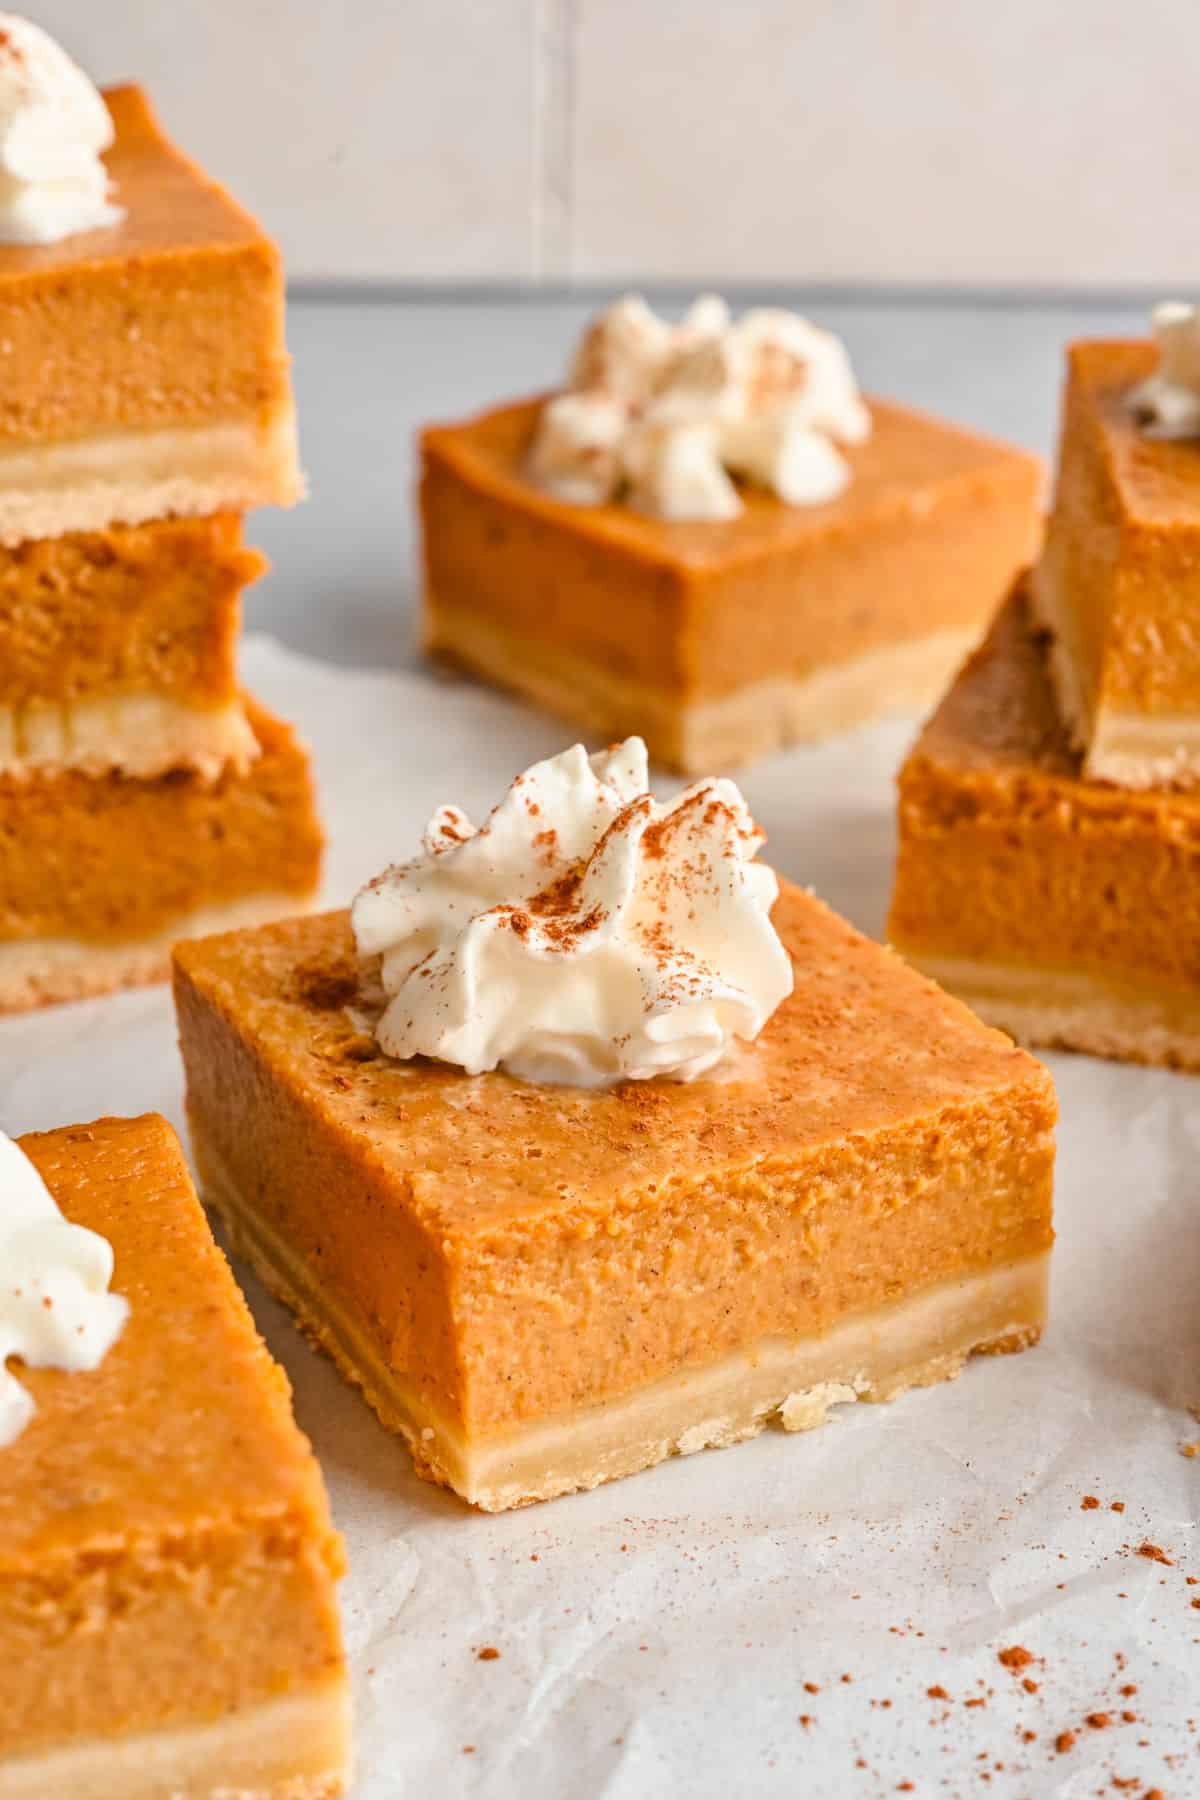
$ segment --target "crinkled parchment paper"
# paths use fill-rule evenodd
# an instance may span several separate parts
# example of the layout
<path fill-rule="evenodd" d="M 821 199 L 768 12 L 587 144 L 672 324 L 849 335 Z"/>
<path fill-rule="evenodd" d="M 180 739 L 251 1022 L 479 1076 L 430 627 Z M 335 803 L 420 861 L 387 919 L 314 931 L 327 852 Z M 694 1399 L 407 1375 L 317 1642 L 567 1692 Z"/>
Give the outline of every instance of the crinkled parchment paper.
<path fill-rule="evenodd" d="M 959 1381 L 881 1407 L 843 1407 L 828 1428 L 691 1457 L 584 1496 L 489 1519 L 415 1479 L 405 1453 L 247 1277 L 256 1319 L 295 1383 L 297 1412 L 323 1463 L 352 1562 L 343 1602 L 357 1695 L 359 1800 L 465 1795 L 583 1797 L 788 1795 L 833 1800 L 886 1794 L 1044 1796 L 1200 1792 L 1200 1557 L 1196 1528 L 1200 1464 L 1179 1451 L 1200 1430 L 1186 1408 L 1200 1401 L 1200 1079 L 1054 1056 L 1062 1116 L 1052 1327 L 1034 1353 L 974 1363 Z M 513 772 L 568 742 L 568 731 L 476 686 L 423 677 L 341 673 L 252 638 L 243 659 L 249 686 L 301 726 L 314 748 L 331 843 L 327 893 L 338 903 L 387 860 L 408 853 L 434 804 L 450 799 L 481 815 Z M 892 863 L 892 777 L 913 726 L 896 722 L 768 761 L 743 781 L 770 838 L 769 858 L 875 935 L 883 928 Z M 154 990 L 0 1022 L 0 1121 L 11 1132 L 156 1107 L 181 1126 L 181 1080 L 168 992 Z M 997 1655 L 1016 1645 L 1034 1659 L 1014 1672 Z"/>

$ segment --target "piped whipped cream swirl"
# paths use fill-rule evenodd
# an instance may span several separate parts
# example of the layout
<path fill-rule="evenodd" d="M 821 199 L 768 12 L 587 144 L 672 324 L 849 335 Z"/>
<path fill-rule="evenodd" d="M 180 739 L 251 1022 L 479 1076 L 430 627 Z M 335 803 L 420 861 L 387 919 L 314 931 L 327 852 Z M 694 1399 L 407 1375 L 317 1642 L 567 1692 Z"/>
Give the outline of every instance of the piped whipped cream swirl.
<path fill-rule="evenodd" d="M 110 180 L 101 156 L 114 140 L 111 118 L 98 90 L 53 38 L 28 19 L 0 13 L 0 243 L 42 244 L 113 224 L 124 215 L 110 201 Z"/>
<path fill-rule="evenodd" d="M 641 738 L 633 738 L 592 758 L 578 745 L 527 770 L 478 830 L 456 806 L 441 807 L 426 829 L 421 857 L 389 869 L 359 892 L 351 916 L 360 957 L 379 957 L 387 1004 L 376 1028 L 377 1041 L 390 1057 L 433 1057 L 475 1074 L 499 1068 L 530 1081 L 591 1087 L 661 1076 L 688 1081 L 714 1066 L 735 1039 L 752 1040 L 793 986 L 792 966 L 769 917 L 778 889 L 774 872 L 754 859 L 764 840 L 735 784 L 727 780 L 702 781 L 663 805 L 648 792 L 647 753 Z"/>
<path fill-rule="evenodd" d="M 788 311 L 755 309 L 733 322 L 725 303 L 713 295 L 699 299 L 676 326 L 660 318 L 638 296 L 625 296 L 591 323 L 576 354 L 567 390 L 545 403 L 529 458 L 530 478 L 557 497 L 575 504 L 601 504 L 622 498 L 635 508 L 666 519 L 728 519 L 744 508 L 732 474 L 766 488 L 791 505 L 819 504 L 837 497 L 852 477 L 841 447 L 862 443 L 872 426 L 841 340 Z"/>
<path fill-rule="evenodd" d="M 4 1369 L 6 1358 L 17 1357 L 30 1366 L 83 1371 L 97 1368 L 120 1335 L 129 1311 L 125 1298 L 107 1292 L 113 1270 L 113 1251 L 105 1237 L 65 1220 L 35 1166 L 14 1141 L 0 1133 L 0 1447 L 13 1442 L 34 1415 L 34 1402 L 15 1374 Z"/>

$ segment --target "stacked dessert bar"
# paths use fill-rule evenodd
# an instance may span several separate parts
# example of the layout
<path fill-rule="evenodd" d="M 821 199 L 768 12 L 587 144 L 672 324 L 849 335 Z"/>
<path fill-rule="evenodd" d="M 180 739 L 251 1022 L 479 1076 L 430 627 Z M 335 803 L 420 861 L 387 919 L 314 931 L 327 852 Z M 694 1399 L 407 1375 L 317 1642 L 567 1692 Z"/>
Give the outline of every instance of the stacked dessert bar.
<path fill-rule="evenodd" d="M 0 203 L 0 944 L 0 1010 L 25 1008 L 162 977 L 171 943 L 183 935 L 298 911 L 317 885 L 321 845 L 306 755 L 289 728 L 239 691 L 235 664 L 242 591 L 266 564 L 243 544 L 241 512 L 260 503 L 291 504 L 301 493 L 284 328 L 284 281 L 279 254 L 249 215 L 165 139 L 142 92 L 126 86 L 100 96 L 51 42 L 29 27 L 0 40 L 0 84 L 19 97 L 69 113 L 71 150 L 94 145 L 101 201 L 65 236 L 39 203 L 69 184 L 8 182 L 17 195 Z"/>
<path fill-rule="evenodd" d="M 1157 341 L 1084 341 L 1069 350 L 1058 480 L 1044 553 L 1005 606 L 986 644 L 966 666 L 910 756 L 900 776 L 900 855 L 890 927 L 893 942 L 929 974 L 1023 1041 L 1200 1070 L 1200 385 L 1200 313 L 1172 305 L 1155 314 Z"/>

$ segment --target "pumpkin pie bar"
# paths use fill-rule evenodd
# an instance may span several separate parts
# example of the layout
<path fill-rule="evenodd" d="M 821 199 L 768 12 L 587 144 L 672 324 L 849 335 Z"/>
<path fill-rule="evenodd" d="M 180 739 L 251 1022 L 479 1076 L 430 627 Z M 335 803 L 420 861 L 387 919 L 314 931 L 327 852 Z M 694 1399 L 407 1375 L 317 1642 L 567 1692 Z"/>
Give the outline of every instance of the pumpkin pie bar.
<path fill-rule="evenodd" d="M 912 963 L 961 997 L 983 1017 L 1030 1044 L 1054 1045 L 1142 1062 L 1200 1070 L 1200 963 L 1196 955 L 1200 894 L 1200 794 L 1168 789 L 1135 791 L 1087 779 L 1056 704 L 1049 639 L 1034 623 L 1024 582 L 921 735 L 899 776 L 899 851 L 889 939 Z"/>
<path fill-rule="evenodd" d="M 656 351 L 668 393 L 612 400 L 627 372 L 618 359 L 604 386 L 587 339 L 580 354 L 595 386 L 497 408 L 465 422 L 429 427 L 420 439 L 426 642 L 431 650 L 526 696 L 604 738 L 640 732 L 658 761 L 686 771 L 739 764 L 796 740 L 820 737 L 889 710 L 929 705 L 982 633 L 1017 571 L 1029 562 L 1038 532 L 1039 464 L 1023 452 L 885 400 L 861 401 L 834 359 L 845 423 L 840 441 L 803 426 L 788 449 L 789 413 L 772 438 L 771 415 L 676 427 L 668 409 L 662 427 L 647 426 L 655 405 L 691 416 L 690 362 L 700 383 L 713 356 L 735 359 L 713 408 L 755 405 L 753 396 L 778 375 L 803 383 L 810 341 L 819 360 L 836 341 L 788 315 L 751 315 L 729 331 L 682 325 L 680 351 Z M 652 340 L 667 327 L 624 301 L 592 327 Z M 686 366 L 672 377 L 671 355 Z"/>
<path fill-rule="evenodd" d="M 151 1116 L 63 1128 L 19 1140 L 64 1216 L 109 1240 L 113 1255 L 112 1285 L 129 1306 L 122 1333 L 97 1368 L 16 1367 L 34 1405 L 24 1429 L 0 1449 L 0 1800 L 194 1800 L 319 1800 L 342 1792 L 347 1773 L 349 1695 L 335 1599 L 342 1558 L 315 1458 L 293 1421 L 287 1379 L 270 1357 L 204 1220 L 177 1139 L 164 1119 Z"/>
<path fill-rule="evenodd" d="M 1037 1340 L 1045 1317 L 1055 1113 L 1053 1085 L 1043 1067 L 803 891 L 783 883 L 772 919 L 796 979 L 756 1039 L 695 1080 L 634 1079 L 576 1088 L 386 1055 L 369 1026 L 372 1002 L 346 913 L 312 917 L 179 945 L 174 960 L 191 1137 L 204 1195 L 228 1223 L 238 1246 L 410 1450 L 420 1473 L 490 1511 L 591 1487 L 678 1454 L 739 1441 L 775 1420 L 790 1430 L 819 1425 L 835 1403 L 881 1399 L 955 1375 L 971 1353 L 1021 1349 Z M 489 919 L 511 948 L 535 930 L 531 912 Z M 461 815 L 445 813 L 438 857 L 463 837 Z M 551 914 L 546 940 L 570 948 L 566 925 Z"/>
<path fill-rule="evenodd" d="M 213 782 L 195 770 L 180 770 L 148 780 L 113 774 L 94 778 L 73 769 L 56 775 L 0 775 L 0 1010 L 17 1010 L 165 978 L 171 943 L 187 934 L 273 918 L 310 905 L 319 880 L 322 843 L 308 759 L 291 728 L 250 700 L 245 715 L 260 753 L 243 773 L 229 768 Z"/>
<path fill-rule="evenodd" d="M 1160 358 L 1150 340 L 1079 342 L 1069 349 L 1057 486 L 1044 554 L 1031 594 L 1038 620 L 1051 631 L 1050 666 L 1062 715 L 1083 756 L 1082 773 L 1133 787 L 1200 781 L 1200 642 L 1195 625 L 1200 603 L 1200 435 L 1176 439 L 1153 434 L 1140 410 L 1139 399 L 1153 379 Z"/>
<path fill-rule="evenodd" d="M 0 536 L 3 543 L 142 521 L 171 513 L 197 514 L 293 502 L 301 493 L 284 322 L 284 276 L 278 251 L 251 217 L 165 138 L 141 89 L 124 85 L 104 94 L 115 138 L 104 159 L 119 213 L 108 223 L 49 242 L 0 244 Z"/>
<path fill-rule="evenodd" d="M 235 658 L 243 588 L 266 567 L 265 558 L 243 546 L 240 516 L 222 513 L 204 518 L 176 518 L 32 540 L 0 550 L 0 775 L 75 769 L 94 776 L 114 771 L 150 778 L 177 767 L 192 767 L 212 778 L 228 765 L 244 771 L 258 751 L 237 686 Z"/>

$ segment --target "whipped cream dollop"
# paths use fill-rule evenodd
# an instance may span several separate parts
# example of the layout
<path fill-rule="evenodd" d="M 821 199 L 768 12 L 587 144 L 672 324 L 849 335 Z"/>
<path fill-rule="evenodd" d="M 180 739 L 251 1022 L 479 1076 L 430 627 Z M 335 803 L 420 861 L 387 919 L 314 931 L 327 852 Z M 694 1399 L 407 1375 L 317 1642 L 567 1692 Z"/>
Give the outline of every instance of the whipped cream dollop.
<path fill-rule="evenodd" d="M 110 202 L 110 180 L 101 157 L 114 138 L 111 119 L 100 93 L 55 40 L 31 21 L 11 14 L 0 14 L 0 243 L 42 244 L 116 223 L 124 214 Z"/>
<path fill-rule="evenodd" d="M 0 1133 L 0 1447 L 12 1443 L 33 1416 L 34 1402 L 15 1374 L 5 1368 L 6 1359 L 14 1356 L 30 1366 L 82 1371 L 97 1368 L 121 1333 L 128 1313 L 127 1300 L 107 1292 L 113 1270 L 113 1251 L 105 1237 L 65 1220 L 35 1166 L 14 1141 Z"/>
<path fill-rule="evenodd" d="M 793 986 L 792 964 L 769 918 L 778 887 L 771 868 L 754 860 L 764 840 L 735 783 L 705 780 L 663 805 L 648 792 L 647 752 L 641 738 L 590 757 L 580 744 L 525 771 L 479 829 L 453 805 L 440 808 L 425 831 L 422 856 L 385 872 L 359 892 L 351 919 L 360 957 L 379 957 L 387 1005 L 376 1027 L 377 1041 L 390 1057 L 433 1057 L 475 1074 L 499 1067 L 530 1081 L 594 1087 L 657 1076 L 689 1080 L 716 1064 L 734 1039 L 752 1040 Z"/>
<path fill-rule="evenodd" d="M 847 353 L 840 340 L 793 313 L 777 309 L 753 309 L 734 322 L 723 300 L 705 295 L 674 325 L 657 316 L 639 296 L 625 296 L 590 323 L 574 359 L 567 388 L 543 406 L 529 459 L 529 477 L 553 495 L 575 504 L 604 504 L 621 498 L 638 509 L 666 519 L 727 519 L 744 507 L 731 473 L 768 489 L 790 505 L 818 504 L 836 498 L 852 477 L 842 447 L 863 442 L 871 431 L 870 413 L 860 397 Z"/>
<path fill-rule="evenodd" d="M 1131 391 L 1129 403 L 1146 435 L 1165 439 L 1200 437 L 1200 308 L 1182 302 L 1167 302 L 1155 307 L 1151 316 L 1152 330 L 1161 356 L 1157 372 Z"/>

